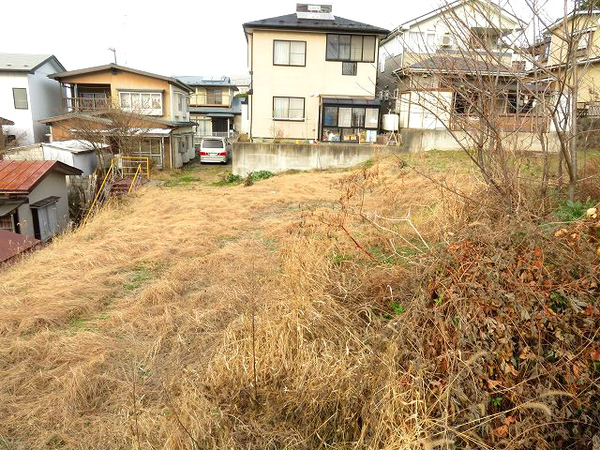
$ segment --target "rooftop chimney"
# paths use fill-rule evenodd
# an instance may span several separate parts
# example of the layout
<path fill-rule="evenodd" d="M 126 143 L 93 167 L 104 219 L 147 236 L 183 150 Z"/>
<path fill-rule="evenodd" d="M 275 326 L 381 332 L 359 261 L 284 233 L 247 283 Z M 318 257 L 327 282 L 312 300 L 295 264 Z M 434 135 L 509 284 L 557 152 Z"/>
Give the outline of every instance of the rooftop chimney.
<path fill-rule="evenodd" d="M 297 4 L 296 15 L 298 19 L 328 20 L 336 20 L 332 13 L 332 5 L 306 4 Z"/>

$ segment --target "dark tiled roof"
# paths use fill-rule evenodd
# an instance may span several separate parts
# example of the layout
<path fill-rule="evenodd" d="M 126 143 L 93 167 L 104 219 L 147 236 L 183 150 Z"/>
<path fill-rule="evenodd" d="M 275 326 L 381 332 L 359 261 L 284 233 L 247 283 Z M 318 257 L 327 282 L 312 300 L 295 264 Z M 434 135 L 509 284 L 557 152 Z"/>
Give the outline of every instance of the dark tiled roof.
<path fill-rule="evenodd" d="M 40 241 L 32 237 L 19 234 L 4 230 L 0 230 L 0 263 L 6 262 L 20 253 L 24 252 L 40 244 Z"/>
<path fill-rule="evenodd" d="M 296 29 L 312 31 L 358 32 L 368 34 L 387 35 L 389 30 L 336 16 L 334 20 L 298 19 L 295 13 L 276 17 L 244 23 L 243 25 L 244 29 L 262 28 L 271 29 Z"/>
<path fill-rule="evenodd" d="M 73 167 L 58 161 L 32 161 L 2 160 L 0 163 L 0 193 L 10 193 L 27 194 L 33 190 L 46 175 L 52 171 L 56 171 L 66 175 L 82 175 L 82 171 Z"/>

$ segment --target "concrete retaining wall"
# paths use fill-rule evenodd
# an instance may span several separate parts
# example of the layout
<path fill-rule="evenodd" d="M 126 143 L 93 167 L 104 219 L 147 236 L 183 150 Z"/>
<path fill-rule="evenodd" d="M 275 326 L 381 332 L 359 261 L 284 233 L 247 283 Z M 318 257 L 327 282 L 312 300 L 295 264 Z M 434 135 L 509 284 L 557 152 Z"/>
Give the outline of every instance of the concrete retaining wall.
<path fill-rule="evenodd" d="M 403 150 L 410 152 L 416 152 L 434 150 L 463 150 L 457 139 L 465 146 L 470 147 L 472 142 L 467 134 L 463 131 L 458 131 L 454 132 L 455 138 L 451 133 L 444 129 L 427 130 L 421 129 L 403 129 L 401 133 L 403 141 Z M 536 134 L 527 132 L 514 132 L 508 133 L 502 143 L 509 148 L 522 151 L 542 151 L 540 143 Z M 549 134 L 549 151 L 558 151 L 558 139 L 555 133 Z"/>
<path fill-rule="evenodd" d="M 237 175 L 245 176 L 249 173 L 262 170 L 270 171 L 275 173 L 293 169 L 300 170 L 320 169 L 340 167 L 346 167 L 358 164 L 371 158 L 376 154 L 384 154 L 403 151 L 400 147 L 365 144 L 287 144 L 238 142 L 233 145 L 232 172 Z"/>

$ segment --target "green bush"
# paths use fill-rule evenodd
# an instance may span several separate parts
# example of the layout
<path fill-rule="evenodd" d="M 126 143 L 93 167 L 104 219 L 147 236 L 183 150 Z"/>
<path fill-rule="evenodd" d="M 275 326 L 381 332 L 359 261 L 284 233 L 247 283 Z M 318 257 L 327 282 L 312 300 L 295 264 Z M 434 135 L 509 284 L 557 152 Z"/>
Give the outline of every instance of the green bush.
<path fill-rule="evenodd" d="M 561 222 L 569 222 L 583 218 L 588 209 L 594 207 L 598 202 L 589 198 L 584 201 L 586 202 L 577 201 L 573 202 L 574 201 L 567 200 L 559 205 L 555 213 L 557 220 Z"/>
<path fill-rule="evenodd" d="M 274 175 L 272 172 L 263 170 L 261 171 L 253 172 L 251 173 L 251 177 L 253 181 L 258 181 L 267 179 L 273 176 Z"/>

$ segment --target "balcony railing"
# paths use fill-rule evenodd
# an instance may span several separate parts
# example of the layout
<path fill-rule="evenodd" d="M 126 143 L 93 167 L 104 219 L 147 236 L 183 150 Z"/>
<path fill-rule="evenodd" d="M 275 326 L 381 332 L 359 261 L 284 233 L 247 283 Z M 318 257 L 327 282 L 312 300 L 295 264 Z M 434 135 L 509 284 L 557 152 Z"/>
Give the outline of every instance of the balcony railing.
<path fill-rule="evenodd" d="M 68 112 L 78 111 L 76 112 L 85 111 L 92 111 L 105 110 L 109 108 L 110 104 L 110 98 L 101 98 L 79 97 L 72 97 L 70 98 L 63 98 L 63 103 L 66 108 Z"/>

